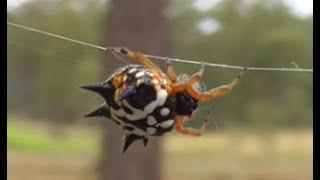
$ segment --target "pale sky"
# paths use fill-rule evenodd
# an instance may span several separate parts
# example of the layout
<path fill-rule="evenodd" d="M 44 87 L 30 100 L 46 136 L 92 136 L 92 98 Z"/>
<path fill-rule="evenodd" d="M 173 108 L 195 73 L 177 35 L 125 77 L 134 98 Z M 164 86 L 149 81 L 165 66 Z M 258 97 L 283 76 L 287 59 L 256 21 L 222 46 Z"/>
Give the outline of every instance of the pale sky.
<path fill-rule="evenodd" d="M 305 17 L 313 14 L 313 0 L 284 0 L 294 13 L 301 17 Z M 204 19 L 198 23 L 197 26 L 198 30 L 204 34 L 209 34 L 213 33 L 219 29 L 219 23 L 217 22 L 213 19 Z M 206 11 L 210 9 L 222 0 L 194 0 L 193 6 L 200 11 Z M 250 1 L 254 2 L 254 0 Z M 255 0 L 258 1 L 260 0 Z"/>
<path fill-rule="evenodd" d="M 308 16 L 313 14 L 313 0 L 284 0 L 284 2 L 288 4 L 297 15 L 303 17 Z M 204 11 L 208 10 L 221 1 L 222 0 L 195 0 L 193 5 L 199 10 Z M 258 0 L 257 0 L 255 1 L 260 1 Z"/>
<path fill-rule="evenodd" d="M 313 14 L 313 0 L 284 0 L 292 9 L 296 14 L 303 17 L 306 16 Z M 195 0 L 194 3 L 195 7 L 200 10 L 204 10 L 209 9 L 213 6 L 218 2 L 222 0 Z M 7 4 L 8 4 L 7 8 L 11 8 L 15 7 L 24 2 L 29 0 L 7 0 Z"/>
<path fill-rule="evenodd" d="M 305 16 L 312 15 L 313 13 L 313 0 L 284 0 L 293 10 L 298 15 L 303 17 Z M 194 5 L 197 9 L 202 10 L 210 9 L 213 6 L 218 2 L 222 0 L 194 0 Z M 7 8 L 13 8 L 19 6 L 19 4 L 29 0 L 7 0 Z"/>
<path fill-rule="evenodd" d="M 7 8 L 12 8 L 16 7 L 20 4 L 26 1 L 27 0 L 7 0 Z"/>

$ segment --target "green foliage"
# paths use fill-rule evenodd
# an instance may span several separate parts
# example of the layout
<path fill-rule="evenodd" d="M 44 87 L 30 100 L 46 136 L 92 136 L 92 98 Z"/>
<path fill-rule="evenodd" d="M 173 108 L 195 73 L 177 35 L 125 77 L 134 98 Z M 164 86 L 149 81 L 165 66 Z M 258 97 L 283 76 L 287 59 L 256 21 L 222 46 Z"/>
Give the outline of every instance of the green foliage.
<path fill-rule="evenodd" d="M 210 10 L 190 19 L 188 17 L 192 15 L 196 16 L 200 13 L 196 10 L 181 12 L 178 19 L 173 19 L 173 32 L 174 57 L 203 60 L 208 62 L 238 65 L 273 67 L 295 67 L 290 63 L 293 61 L 302 67 L 312 67 L 312 23 L 311 18 L 301 19 L 297 17 L 280 1 L 249 1 L 252 3 L 246 3 L 242 0 L 228 0 L 222 2 Z M 212 103 L 217 107 L 212 110 L 216 120 L 219 124 L 231 127 L 238 126 L 250 126 L 262 129 L 267 129 L 271 127 L 276 127 L 280 129 L 286 128 L 311 127 L 312 115 L 312 74 L 281 72 L 248 72 L 239 85 L 231 94 Z M 207 68 L 204 81 L 209 89 L 231 81 L 235 77 L 237 72 L 233 73 L 231 70 Z M 208 18 L 213 19 L 220 24 L 218 30 L 208 35 L 203 34 L 196 29 L 197 22 Z M 199 69 L 194 66 L 183 66 L 176 64 L 179 73 L 186 72 L 191 74 Z M 198 116 L 198 125 L 202 123 L 203 116 Z"/>
<path fill-rule="evenodd" d="M 9 107 L 21 112 L 44 117 L 56 120 L 67 121 L 79 118 L 78 112 L 90 108 L 89 104 L 95 102 L 86 97 L 79 87 L 85 84 L 97 81 L 100 73 L 99 60 L 103 56 L 103 52 L 79 46 L 72 43 L 56 39 L 10 27 L 9 26 L 8 43 L 8 73 L 9 81 L 8 85 L 9 93 Z M 9 13 L 9 20 L 18 23 L 36 27 L 40 29 L 96 44 L 102 44 L 102 34 L 103 30 L 102 26 L 105 19 L 105 8 L 102 7 L 100 1 L 80 1 L 68 0 L 63 2 L 51 1 L 31 1 L 16 9 Z M 83 104 L 83 99 L 88 99 L 86 104 Z"/>
<path fill-rule="evenodd" d="M 171 44 L 173 57 L 199 60 L 204 60 L 208 62 L 238 65 L 276 67 L 295 67 L 290 63 L 293 61 L 302 67 L 312 67 L 312 17 L 302 19 L 297 17 L 280 1 L 257 1 L 231 0 L 221 1 L 218 5 L 207 11 L 199 11 L 194 8 L 191 1 L 173 0 L 167 14 L 171 27 Z M 100 102 L 98 99 L 82 91 L 79 86 L 101 81 L 114 70 L 107 67 L 100 67 L 100 59 L 104 60 L 104 52 L 76 45 L 72 43 L 17 29 L 8 26 L 8 104 L 10 112 L 42 117 L 65 121 L 75 119 L 79 120 L 84 113 Z M 286 127 L 291 128 L 312 127 L 312 74 L 285 72 L 248 72 L 239 85 L 231 94 L 225 97 L 203 105 L 203 109 L 213 110 L 212 121 L 216 121 L 220 127 L 253 127 L 265 129 L 273 127 L 281 129 Z M 17 9 L 8 12 L 8 20 L 95 44 L 104 44 L 104 34 L 107 6 L 105 1 L 81 0 L 50 1 L 32 0 Z M 225 69 L 206 68 L 204 80 L 208 89 L 212 88 L 231 81 L 238 72 Z M 219 23 L 218 29 L 210 34 L 204 34 L 197 29 L 197 24 L 205 19 L 213 19 Z M 197 71 L 200 67 L 189 65 L 173 64 L 178 74 L 191 74 Z M 197 121 L 192 122 L 199 127 L 205 115 L 201 109 Z M 210 123 L 212 128 L 215 123 Z"/>

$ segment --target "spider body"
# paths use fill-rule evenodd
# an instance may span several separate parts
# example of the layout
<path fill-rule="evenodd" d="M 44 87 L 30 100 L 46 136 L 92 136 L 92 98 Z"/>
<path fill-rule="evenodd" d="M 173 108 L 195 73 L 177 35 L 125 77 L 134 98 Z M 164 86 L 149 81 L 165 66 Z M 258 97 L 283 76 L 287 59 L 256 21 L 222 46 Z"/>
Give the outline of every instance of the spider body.
<path fill-rule="evenodd" d="M 161 136 L 175 128 L 179 133 L 195 136 L 200 136 L 204 127 L 200 130 L 196 130 L 184 127 L 184 122 L 192 117 L 198 105 L 198 101 L 206 101 L 225 94 L 231 89 L 240 78 L 242 74 L 228 86 L 225 86 L 215 89 L 211 92 L 201 92 L 199 88 L 199 84 L 204 68 L 203 66 L 200 71 L 189 78 L 177 77 L 174 72 L 170 63 L 167 64 L 167 74 L 163 73 L 160 69 L 144 56 L 124 48 L 111 48 L 112 51 L 123 54 L 141 64 L 132 64 L 118 69 L 104 82 L 96 85 L 88 86 L 82 88 L 98 93 L 105 99 L 105 103 L 101 107 L 87 115 L 85 117 L 104 116 L 112 120 L 122 127 L 125 137 L 125 142 L 123 148 L 124 153 L 132 143 L 137 140 L 142 140 L 146 146 L 150 136 Z"/>

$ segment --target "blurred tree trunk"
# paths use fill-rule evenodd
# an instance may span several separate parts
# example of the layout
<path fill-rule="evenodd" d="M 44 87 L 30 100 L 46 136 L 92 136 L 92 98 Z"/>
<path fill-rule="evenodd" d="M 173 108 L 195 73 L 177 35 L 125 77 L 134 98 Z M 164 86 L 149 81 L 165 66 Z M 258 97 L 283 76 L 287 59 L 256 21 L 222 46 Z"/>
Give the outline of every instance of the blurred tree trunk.
<path fill-rule="evenodd" d="M 168 54 L 169 35 L 168 32 L 168 22 L 165 16 L 165 11 L 168 3 L 167 0 L 138 0 L 134 1 L 124 0 L 114 0 L 107 5 L 110 9 L 108 17 L 106 37 L 106 46 L 124 46 L 130 49 L 138 51 L 160 55 L 164 55 Z M 125 154 L 121 154 L 123 142 L 122 136 L 120 128 L 111 121 L 107 121 L 105 125 L 105 131 L 100 159 L 100 163 L 98 175 L 99 180 L 161 180 L 161 167 L 162 161 L 161 152 L 161 138 L 151 138 L 146 149 L 141 142 L 136 142 Z M 113 57 L 107 51 L 106 69 L 108 68 L 110 72 L 124 64 Z M 162 62 L 161 67 L 164 67 Z"/>

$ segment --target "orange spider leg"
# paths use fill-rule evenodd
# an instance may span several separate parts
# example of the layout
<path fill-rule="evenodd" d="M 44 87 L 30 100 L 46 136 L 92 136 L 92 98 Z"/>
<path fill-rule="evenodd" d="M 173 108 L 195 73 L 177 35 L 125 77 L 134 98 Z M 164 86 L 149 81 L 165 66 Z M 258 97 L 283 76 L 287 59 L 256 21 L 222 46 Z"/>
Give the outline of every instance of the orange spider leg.
<path fill-rule="evenodd" d="M 173 69 L 173 67 L 171 61 L 167 59 L 166 65 L 167 67 L 167 75 L 172 82 L 176 82 L 177 78 L 177 76 Z"/>
<path fill-rule="evenodd" d="M 207 101 L 211 100 L 215 98 L 224 96 L 231 92 L 231 91 L 240 80 L 243 75 L 245 70 L 244 70 L 240 72 L 236 79 L 235 79 L 230 83 L 226 85 L 223 85 L 219 87 L 206 92 L 200 92 L 190 85 L 187 85 L 186 91 L 187 89 L 188 94 L 199 101 Z"/>
<path fill-rule="evenodd" d="M 187 81 L 181 82 L 176 83 L 173 87 L 173 90 L 175 93 L 183 91 L 189 88 L 189 87 L 193 87 L 193 85 L 201 80 L 204 72 L 204 67 L 205 67 L 203 63 L 202 62 L 200 70 L 192 76 Z"/>
<path fill-rule="evenodd" d="M 207 123 L 207 119 L 205 122 L 199 130 L 190 128 L 191 127 L 185 127 L 184 124 L 187 121 L 191 119 L 187 116 L 181 116 L 177 115 L 175 119 L 175 122 L 174 127 L 178 133 L 186 135 L 188 135 L 192 136 L 197 137 L 202 135 L 203 131 L 204 130 Z"/>
<path fill-rule="evenodd" d="M 156 71 L 161 72 L 161 69 L 156 65 L 149 59 L 145 56 L 137 52 L 132 51 L 126 48 L 110 48 L 110 50 L 114 52 L 119 54 L 123 54 L 125 55 L 132 60 L 136 62 L 144 65 L 151 69 L 156 70 Z"/>

